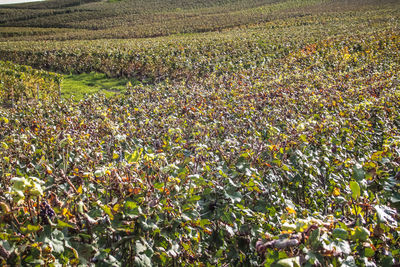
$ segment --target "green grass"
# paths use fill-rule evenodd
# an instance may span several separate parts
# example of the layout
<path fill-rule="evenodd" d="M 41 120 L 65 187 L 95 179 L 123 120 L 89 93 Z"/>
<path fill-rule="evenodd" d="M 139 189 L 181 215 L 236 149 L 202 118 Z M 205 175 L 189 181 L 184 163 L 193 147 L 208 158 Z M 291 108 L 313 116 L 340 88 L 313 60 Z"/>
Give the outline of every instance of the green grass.
<path fill-rule="evenodd" d="M 83 99 L 86 94 L 103 93 L 107 96 L 113 95 L 117 93 L 120 93 L 126 90 L 126 86 L 128 82 L 135 83 L 135 81 L 126 79 L 108 78 L 105 74 L 93 72 L 89 73 L 65 75 L 63 79 L 62 85 L 62 95 L 64 98 L 68 98 L 72 97 L 77 100 Z"/>

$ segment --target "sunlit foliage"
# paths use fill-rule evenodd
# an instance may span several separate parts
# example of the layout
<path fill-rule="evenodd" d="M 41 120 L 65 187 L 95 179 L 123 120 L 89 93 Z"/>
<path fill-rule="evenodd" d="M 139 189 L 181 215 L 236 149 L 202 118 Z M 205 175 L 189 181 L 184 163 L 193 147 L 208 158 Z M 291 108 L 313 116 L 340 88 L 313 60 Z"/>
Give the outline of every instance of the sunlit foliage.
<path fill-rule="evenodd" d="M 136 77 L 142 82 L 128 84 L 125 92 L 109 97 L 96 94 L 77 102 L 67 99 L 41 98 L 23 102 L 18 98 L 15 106 L 1 105 L 0 111 L 0 263 L 9 265 L 28 264 L 167 266 L 185 265 L 204 266 L 388 266 L 400 264 L 400 230 L 399 226 L 400 192 L 400 37 L 396 9 L 381 8 L 365 11 L 359 7 L 356 11 L 293 17 L 259 25 L 222 32 L 145 39 L 50 42 L 5 42 L 0 44 L 0 57 L 46 69 L 75 73 L 99 71 L 111 76 Z M 9 63 L 3 63 L 31 74 L 34 69 Z M 3 78 L 8 72 L 0 69 Z"/>

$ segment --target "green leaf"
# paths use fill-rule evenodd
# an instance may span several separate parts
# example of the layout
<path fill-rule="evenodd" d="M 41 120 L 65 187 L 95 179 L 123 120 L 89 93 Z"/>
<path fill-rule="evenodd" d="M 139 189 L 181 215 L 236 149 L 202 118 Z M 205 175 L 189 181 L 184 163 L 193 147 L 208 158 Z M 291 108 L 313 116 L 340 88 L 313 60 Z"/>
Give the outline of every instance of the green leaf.
<path fill-rule="evenodd" d="M 179 244 L 174 241 L 171 247 L 172 248 L 168 250 L 167 253 L 170 257 L 177 257 L 179 254 Z"/>
<path fill-rule="evenodd" d="M 138 239 L 135 243 L 135 249 L 137 254 L 139 254 L 145 252 L 147 249 L 146 245 L 145 245 L 139 240 Z"/>
<path fill-rule="evenodd" d="M 348 256 L 345 261 L 342 262 L 341 267 L 357 267 L 357 265 L 353 256 Z"/>
<path fill-rule="evenodd" d="M 100 177 L 104 175 L 105 175 L 105 173 L 104 169 L 98 169 L 100 170 L 96 170 L 94 173 L 95 177 Z"/>
<path fill-rule="evenodd" d="M 66 227 L 68 228 L 72 228 L 72 229 L 76 228 L 72 225 L 68 223 L 64 222 L 60 220 L 58 220 L 57 225 L 57 227 L 66 228 Z"/>
<path fill-rule="evenodd" d="M 129 200 L 125 202 L 124 209 L 126 213 L 124 214 L 129 215 L 137 216 L 141 214 L 141 210 L 137 203 L 133 201 Z"/>
<path fill-rule="evenodd" d="M 386 255 L 388 256 L 384 256 L 380 263 L 380 266 L 393 266 L 393 257 L 390 255 Z"/>
<path fill-rule="evenodd" d="M 30 195 L 35 196 L 42 196 L 43 194 L 43 190 L 41 186 L 39 185 L 41 184 L 35 183 L 33 181 L 33 186 L 31 187 L 29 191 Z"/>
<path fill-rule="evenodd" d="M 363 261 L 363 266 L 368 267 L 376 267 L 376 265 L 373 261 L 369 261 L 367 257 L 364 257 L 360 259 Z"/>
<path fill-rule="evenodd" d="M 192 195 L 194 196 L 190 197 L 188 201 L 191 202 L 195 202 L 200 200 L 201 198 L 201 197 L 197 195 Z"/>
<path fill-rule="evenodd" d="M 25 234 L 30 233 L 36 232 L 40 230 L 41 226 L 40 228 L 40 225 L 33 225 L 29 224 L 25 227 L 21 227 L 21 229 Z"/>
<path fill-rule="evenodd" d="M 211 224 L 210 220 L 206 219 L 203 219 L 199 220 L 199 224 L 201 227 L 205 227 L 203 226 L 207 225 Z"/>
<path fill-rule="evenodd" d="M 319 253 L 315 253 L 311 250 L 310 250 L 305 247 L 304 249 L 303 247 L 303 252 L 307 254 L 306 255 L 307 263 L 302 266 L 309 266 L 320 265 L 320 261 L 321 255 Z"/>
<path fill-rule="evenodd" d="M 102 205 L 101 207 L 106 214 L 110 217 L 110 220 L 113 220 L 114 218 L 114 216 L 113 216 L 111 208 L 106 205 Z"/>
<path fill-rule="evenodd" d="M 375 252 L 372 248 L 368 247 L 367 246 L 364 250 L 365 256 L 369 258 L 374 256 Z"/>
<path fill-rule="evenodd" d="M 129 210 L 133 210 L 134 209 L 138 206 L 136 202 L 132 201 L 126 201 L 125 204 L 125 208 Z"/>
<path fill-rule="evenodd" d="M 309 244 L 310 244 L 312 249 L 317 250 L 321 243 L 319 239 L 320 237 L 320 229 L 318 228 L 311 232 L 311 234 L 309 240 Z"/>
<path fill-rule="evenodd" d="M 163 188 L 164 187 L 164 183 L 154 183 L 154 188 L 159 190 Z"/>
<path fill-rule="evenodd" d="M 397 213 L 394 209 L 392 209 L 386 206 L 381 206 L 377 205 L 374 207 L 377 213 L 378 221 L 379 222 L 386 223 L 390 225 L 390 226 L 397 227 L 397 223 L 396 219 L 392 218 L 394 217 L 398 214 Z"/>
<path fill-rule="evenodd" d="M 290 171 L 290 169 L 288 165 L 284 164 L 283 164 L 281 168 L 286 171 Z"/>
<path fill-rule="evenodd" d="M 347 239 L 348 237 L 348 232 L 345 230 L 341 228 L 337 228 L 333 230 L 332 234 L 333 238 Z"/>
<path fill-rule="evenodd" d="M 225 225 L 226 230 L 231 237 L 235 235 L 234 230 L 233 232 L 233 228 L 228 225 Z"/>
<path fill-rule="evenodd" d="M 325 249 L 329 251 L 335 251 L 340 254 L 340 253 L 345 254 L 347 255 L 351 253 L 351 248 L 349 242 L 345 240 L 336 240 L 328 244 L 323 243 Z"/>
<path fill-rule="evenodd" d="M 136 163 L 139 161 L 141 155 L 141 151 L 135 150 L 132 154 L 128 153 L 125 153 L 125 158 L 129 164 Z"/>
<path fill-rule="evenodd" d="M 232 203 L 239 202 L 242 200 L 242 196 L 240 192 L 236 191 L 234 192 L 225 192 L 225 197 L 226 197 L 231 200 Z"/>
<path fill-rule="evenodd" d="M 358 182 L 355 181 L 351 181 L 350 184 L 350 188 L 352 192 L 352 196 L 356 201 L 360 195 L 360 187 L 358 183 Z"/>
<path fill-rule="evenodd" d="M 352 234 L 352 239 L 356 241 L 356 240 L 365 241 L 369 238 L 370 234 L 370 233 L 366 228 L 358 226 L 357 225 L 353 233 Z"/>
<path fill-rule="evenodd" d="M 64 244 L 63 239 L 64 241 L 64 236 L 62 232 L 57 230 L 53 230 L 53 231 L 51 234 L 51 239 L 48 243 L 56 253 L 63 253 L 64 251 Z"/>
<path fill-rule="evenodd" d="M 300 267 L 300 257 L 291 257 L 293 258 L 288 258 L 279 260 L 274 266 L 285 267 Z"/>
<path fill-rule="evenodd" d="M 25 190 L 25 187 L 30 185 L 26 178 L 22 177 L 15 177 L 11 179 L 10 182 L 13 183 L 13 189 L 18 190 Z"/>
<path fill-rule="evenodd" d="M 356 181 L 360 181 L 365 178 L 365 171 L 363 169 L 362 165 L 358 164 L 356 164 L 353 168 L 353 177 Z"/>
<path fill-rule="evenodd" d="M 393 196 L 391 198 L 391 202 L 394 203 L 400 203 L 400 193 L 394 192 L 393 191 Z"/>

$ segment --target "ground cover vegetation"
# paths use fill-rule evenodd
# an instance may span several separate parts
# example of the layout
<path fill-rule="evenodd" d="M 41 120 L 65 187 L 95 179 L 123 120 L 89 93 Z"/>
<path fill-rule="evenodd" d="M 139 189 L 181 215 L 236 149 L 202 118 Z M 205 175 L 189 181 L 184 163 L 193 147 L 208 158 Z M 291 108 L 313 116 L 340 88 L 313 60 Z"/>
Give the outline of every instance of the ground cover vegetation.
<path fill-rule="evenodd" d="M 28 34 L 18 28 L 3 28 L 0 42 L 0 263 L 15 264 L 161 266 L 395 266 L 400 264 L 400 33 L 398 3 L 389 1 L 312 2 L 307 8 L 293 4 L 295 1 L 271 2 L 271 6 L 288 5 L 293 14 L 267 22 L 219 31 L 127 40 L 17 41 Z M 65 81 L 115 87 L 116 95 L 93 94 L 77 101 L 68 97 L 72 92 L 61 87 Z M 182 10 L 223 10 L 223 6 L 243 13 L 242 2 L 185 2 L 181 10 L 175 10 L 174 1 L 164 1 L 165 10 L 184 12 Z M 62 1 L 56 9 L 106 5 L 115 3 Z M 54 39 L 65 29 L 36 29 L 32 37 Z M 264 10 L 267 2 L 250 2 Z M 42 3 L 26 4 L 29 10 Z M 64 76 L 38 69 L 67 73 Z"/>
<path fill-rule="evenodd" d="M 62 88 L 61 95 L 64 98 L 69 98 L 71 97 L 75 100 L 79 100 L 83 99 L 87 95 L 97 93 L 101 93 L 106 96 L 110 96 L 116 93 L 120 93 L 126 91 L 127 84 L 134 85 L 139 82 L 133 79 L 130 80 L 121 78 L 108 78 L 104 73 L 100 73 L 90 72 L 92 73 L 73 74 L 67 75 L 63 75 L 61 85 Z"/>

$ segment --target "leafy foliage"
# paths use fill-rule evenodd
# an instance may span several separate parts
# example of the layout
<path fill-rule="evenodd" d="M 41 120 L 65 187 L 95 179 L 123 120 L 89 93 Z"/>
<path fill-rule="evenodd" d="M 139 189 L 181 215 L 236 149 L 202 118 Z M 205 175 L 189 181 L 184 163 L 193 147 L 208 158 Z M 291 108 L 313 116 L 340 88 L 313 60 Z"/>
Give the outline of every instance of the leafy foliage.
<path fill-rule="evenodd" d="M 62 30 L 49 32 L 49 36 L 44 38 L 69 39 L 129 38 L 164 36 L 172 34 L 212 31 L 243 25 L 268 21 L 279 16 L 297 16 L 295 11 L 302 7 L 309 7 L 322 2 L 321 0 L 305 0 L 301 1 L 293 0 L 224 0 L 220 1 L 206 0 L 201 1 L 191 0 L 177 0 L 173 1 L 153 0 L 149 1 L 137 0 L 111 1 L 71 0 L 60 0 L 51 2 L 0 7 L 0 12 L 5 15 L 0 19 L 0 26 L 50 28 L 63 28 Z M 75 31 L 69 31 L 71 27 Z"/>
<path fill-rule="evenodd" d="M 176 35 L 164 37 L 142 39 L 77 41 L 47 42 L 18 41 L 12 42 L 0 42 L 0 59 L 12 61 L 19 64 L 27 64 L 37 68 L 60 72 L 69 74 L 73 73 L 77 74 L 95 72 L 103 73 L 110 77 L 131 77 L 146 83 L 156 83 L 167 79 L 189 81 L 201 77 L 212 75 L 220 76 L 224 73 L 236 74 L 242 70 L 268 69 L 273 60 L 287 56 L 290 51 L 298 51 L 309 44 L 341 36 L 358 36 L 369 35 L 375 31 L 397 28 L 400 20 L 399 4 L 386 6 L 373 6 L 374 10 L 356 13 L 342 11 L 338 12 L 310 14 L 301 17 L 276 19 L 269 23 L 223 31 L 191 35 Z"/>
<path fill-rule="evenodd" d="M 392 14 L 386 10 L 376 10 L 366 20 L 365 13 L 320 16 L 283 20 L 288 24 L 274 31 L 275 23 L 244 30 L 237 29 L 219 36 L 214 33 L 199 35 L 211 38 L 203 40 L 198 36 L 188 36 L 162 44 L 157 42 L 168 38 L 144 40 L 132 48 L 133 41 L 93 41 L 86 46 L 81 42 L 43 44 L 35 48 L 29 47 L 30 42 L 1 43 L 2 51 L 13 51 L 16 61 L 26 60 L 34 65 L 67 68 L 78 72 L 103 66 L 113 76 L 127 76 L 123 63 L 137 64 L 129 70 L 143 75 L 142 83 L 128 85 L 125 92 L 111 97 L 95 94 L 77 103 L 65 98 L 0 108 L 0 260 L 1 264 L 126 265 L 190 265 L 341 266 L 391 266 L 399 263 L 400 135 L 400 84 L 400 35 Z M 338 18 L 347 18 L 341 35 L 333 29 Z M 354 30 L 371 21 L 382 22 L 363 30 Z M 272 32 L 258 35 L 268 25 Z M 154 83 L 144 82 L 151 75 Z M 324 26 L 326 32 L 315 36 Z M 75 52 L 67 55 L 67 47 Z"/>
<path fill-rule="evenodd" d="M 24 99 L 45 99 L 58 97 L 59 93 L 59 88 L 61 81 L 61 75 L 54 73 L 48 73 L 50 72 L 36 70 L 29 66 L 24 66 L 18 65 L 8 62 L 0 61 L 0 100 L 5 101 L 15 101 Z"/>

